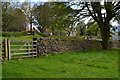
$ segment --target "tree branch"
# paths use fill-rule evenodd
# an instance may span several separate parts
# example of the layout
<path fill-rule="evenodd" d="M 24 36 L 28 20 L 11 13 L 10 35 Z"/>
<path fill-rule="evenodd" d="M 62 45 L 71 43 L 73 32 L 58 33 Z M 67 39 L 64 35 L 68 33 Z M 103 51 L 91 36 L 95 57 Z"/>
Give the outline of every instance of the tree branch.
<path fill-rule="evenodd" d="M 94 20 L 98 22 L 98 20 L 92 13 L 88 6 L 88 5 L 87 1 L 85 4 L 90 14 Z"/>

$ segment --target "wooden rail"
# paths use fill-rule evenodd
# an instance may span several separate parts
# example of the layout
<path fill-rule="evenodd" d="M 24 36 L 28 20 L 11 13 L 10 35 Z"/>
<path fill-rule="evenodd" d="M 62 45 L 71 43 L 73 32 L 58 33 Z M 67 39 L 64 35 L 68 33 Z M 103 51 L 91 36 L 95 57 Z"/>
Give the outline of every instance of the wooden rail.
<path fill-rule="evenodd" d="M 12 46 L 29 46 L 27 45 L 9 45 Z M 37 46 L 35 45 L 28 45 L 31 46 Z"/>
<path fill-rule="evenodd" d="M 12 51 L 21 50 L 33 50 L 31 49 L 11 49 Z"/>
<path fill-rule="evenodd" d="M 21 41 L 11 40 L 11 42 L 33 42 L 31 41 Z"/>
<path fill-rule="evenodd" d="M 24 52 L 26 53 L 16 53 L 10 55 L 15 55 L 24 54 L 28 54 L 28 52 Z M 32 53 L 37 53 L 35 52 L 29 52 Z"/>
<path fill-rule="evenodd" d="M 36 57 L 38 55 L 32 55 L 28 56 L 23 56 L 13 57 L 16 58 L 20 58 L 31 57 Z"/>

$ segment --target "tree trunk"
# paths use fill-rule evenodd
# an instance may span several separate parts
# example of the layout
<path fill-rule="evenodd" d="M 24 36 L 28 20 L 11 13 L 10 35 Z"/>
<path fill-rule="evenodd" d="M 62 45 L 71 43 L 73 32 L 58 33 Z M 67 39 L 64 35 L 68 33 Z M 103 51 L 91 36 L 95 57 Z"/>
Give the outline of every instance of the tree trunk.
<path fill-rule="evenodd" d="M 80 30 L 81 34 L 79 35 L 83 36 L 83 30 L 82 29 Z"/>
<path fill-rule="evenodd" d="M 68 31 L 68 36 L 70 36 L 70 31 Z"/>
<path fill-rule="evenodd" d="M 102 40 L 102 48 L 106 50 L 110 49 L 109 48 L 109 42 L 110 32 L 110 28 L 108 26 L 110 25 L 108 25 L 100 27 Z"/>
<path fill-rule="evenodd" d="M 30 33 L 33 34 L 32 31 L 32 22 L 30 22 Z"/>
<path fill-rule="evenodd" d="M 52 35 L 55 35 L 55 31 L 53 27 L 52 28 Z"/>
<path fill-rule="evenodd" d="M 52 35 L 55 35 L 55 33 L 56 32 L 52 31 Z"/>
<path fill-rule="evenodd" d="M 62 33 L 60 29 L 59 33 L 60 31 L 60 36 L 62 36 Z"/>
<path fill-rule="evenodd" d="M 33 20 L 32 17 L 32 11 L 29 18 L 30 24 L 30 31 L 33 36 L 32 27 Z"/>

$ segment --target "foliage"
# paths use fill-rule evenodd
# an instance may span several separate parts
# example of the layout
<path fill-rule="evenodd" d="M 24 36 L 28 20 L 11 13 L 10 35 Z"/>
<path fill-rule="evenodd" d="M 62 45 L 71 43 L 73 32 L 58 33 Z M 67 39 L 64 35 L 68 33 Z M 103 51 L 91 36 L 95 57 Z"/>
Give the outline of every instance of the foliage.
<path fill-rule="evenodd" d="M 41 33 L 43 32 L 37 32 L 37 34 L 43 37 L 48 37 L 48 35 L 46 34 Z"/>
<path fill-rule="evenodd" d="M 52 9 L 53 9 L 52 14 L 53 17 L 55 18 L 52 24 L 53 27 L 52 28 L 58 31 L 61 30 L 59 31 L 66 29 L 64 28 L 69 28 L 69 26 L 73 23 L 72 20 L 73 14 L 72 16 L 72 11 L 73 11 L 71 7 L 70 9 L 70 7 L 65 5 L 65 4 L 61 2 L 56 3 L 52 2 L 54 3 L 51 3 Z"/>
<path fill-rule="evenodd" d="M 87 25 L 81 21 L 79 21 L 76 27 L 77 32 L 81 33 L 80 34 L 80 36 L 85 36 L 86 34 L 86 30 L 87 28 L 86 27 Z"/>
<path fill-rule="evenodd" d="M 39 28 L 42 33 L 45 29 L 49 29 L 53 34 L 57 31 L 60 32 L 64 30 L 65 31 L 67 31 L 66 28 L 70 28 L 69 26 L 73 23 L 72 20 L 73 15 L 72 12 L 73 14 L 72 10 L 73 12 L 72 7 L 71 9 L 68 5 L 67 7 L 63 2 L 56 2 L 58 3 L 54 2 L 50 3 L 51 2 L 48 2 L 44 3 L 44 4 L 37 7 L 34 11 L 34 16 L 37 21 L 38 22 L 36 22 L 39 27 Z"/>
<path fill-rule="evenodd" d="M 14 9 L 12 13 L 12 15 L 14 15 L 13 19 L 14 17 L 14 20 L 9 24 L 9 28 L 8 26 L 6 30 L 9 31 L 23 31 L 24 29 L 24 27 L 26 23 L 26 17 L 22 11 L 23 10 L 18 9 Z"/>
<path fill-rule="evenodd" d="M 107 49 L 109 48 L 108 46 L 109 44 L 110 30 L 111 27 L 110 22 L 113 18 L 118 17 L 120 8 L 120 1 L 116 2 L 103 2 L 104 4 L 99 3 L 101 2 L 78 2 L 80 3 L 75 5 L 77 5 L 81 8 L 77 11 L 79 11 L 79 14 L 78 19 L 80 15 L 83 19 L 84 20 L 88 18 L 92 18 L 93 21 L 94 19 L 94 22 L 97 22 L 98 26 L 100 29 L 101 36 L 102 40 L 102 43 L 103 49 Z M 102 11 L 105 10 L 105 12 Z M 73 4 L 75 4 L 74 2 Z"/>
<path fill-rule="evenodd" d="M 37 58 L 17 59 L 12 60 L 3 62 L 2 72 L 3 78 L 118 78 L 118 51 L 116 50 L 102 51 L 92 50 L 88 50 L 90 51 L 86 51 L 86 53 L 80 52 L 72 52 L 61 54 L 52 54 L 49 56 L 43 56 L 39 58 Z"/>
<path fill-rule="evenodd" d="M 13 5 L 8 2 L 4 2 L 3 4 L 2 2 L 2 30 L 5 31 L 20 31 L 24 30 L 24 27 L 26 23 L 26 17 L 22 11 L 22 10 L 15 7 L 15 8 L 11 6 Z"/>
<path fill-rule="evenodd" d="M 6 3 L 2 3 L 2 30 L 4 30 L 5 32 L 5 30 L 8 26 L 10 21 L 12 21 L 12 16 L 11 18 L 12 15 L 8 13 L 7 14 L 8 6 L 11 4 L 7 2 Z M 11 9 L 11 8 L 10 7 L 10 9 Z"/>
<path fill-rule="evenodd" d="M 36 8 L 36 5 L 31 6 L 33 5 L 31 4 L 26 0 L 26 1 L 22 3 L 23 4 L 18 7 L 23 11 L 23 12 L 25 15 L 27 20 L 26 23 L 30 25 L 30 30 L 32 33 L 32 26 L 34 22 L 33 13 L 34 8 Z M 27 27 L 27 26 L 26 25 L 26 27 Z"/>
<path fill-rule="evenodd" d="M 112 26 L 110 25 L 110 21 L 116 18 L 119 19 L 119 13 L 120 5 L 120 1 L 116 2 L 103 2 L 104 4 L 99 3 L 101 2 L 56 2 L 51 3 L 49 2 L 45 2 L 44 4 L 36 5 L 38 4 L 32 5 L 30 4 L 26 1 L 20 5 L 12 4 L 14 3 L 6 2 L 2 3 L 2 8 L 3 12 L 2 16 L 3 24 L 3 31 L 18 31 L 23 30 L 23 27 L 26 27 L 29 23 L 31 28 L 33 24 L 39 27 L 40 31 L 43 33 L 46 29 L 53 33 L 57 32 L 61 35 L 62 31 L 63 32 L 68 34 L 68 37 L 72 32 L 76 31 L 80 33 L 80 35 L 85 36 L 87 31 L 88 35 L 89 34 L 97 35 L 100 34 L 102 39 L 102 43 L 103 49 L 108 49 L 110 33 L 111 33 L 110 30 Z M 88 27 L 82 22 L 89 18 L 90 21 L 97 22 L 92 25 Z M 41 33 L 39 34 L 45 37 L 48 35 L 41 34 Z M 76 5 L 77 9 L 74 9 L 71 7 L 75 7 Z M 32 27 L 31 30 L 32 32 Z M 76 25 L 77 23 L 77 27 Z M 72 5 L 74 6 L 71 6 Z"/>
<path fill-rule="evenodd" d="M 86 29 L 86 33 L 90 36 L 91 35 L 96 36 L 100 36 L 100 29 L 97 24 L 98 23 L 93 23 L 93 24 L 87 27 L 89 28 Z M 89 23 L 87 24 L 89 25 Z"/>
<path fill-rule="evenodd" d="M 80 36 L 57 36 L 54 35 L 50 36 L 47 37 L 51 37 L 61 39 L 86 39 L 84 38 L 88 36 L 84 36 L 78 37 Z"/>
<path fill-rule="evenodd" d="M 44 3 L 44 5 L 40 5 L 35 8 L 33 12 L 33 14 L 36 20 L 38 20 L 33 24 L 40 26 L 38 27 L 42 33 L 46 28 L 48 28 L 50 26 L 52 18 L 51 19 L 51 14 L 50 14 L 52 9 L 50 8 L 49 3 L 45 2 L 47 3 Z"/>

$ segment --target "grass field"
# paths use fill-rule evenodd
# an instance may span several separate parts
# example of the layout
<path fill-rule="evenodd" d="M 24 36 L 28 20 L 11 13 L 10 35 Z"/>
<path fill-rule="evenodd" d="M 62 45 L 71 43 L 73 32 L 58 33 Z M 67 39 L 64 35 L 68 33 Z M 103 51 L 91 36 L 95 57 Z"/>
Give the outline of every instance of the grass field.
<path fill-rule="evenodd" d="M 0 37 L 2 40 L 4 39 L 17 40 L 30 41 L 32 41 L 33 37 L 41 38 L 43 36 L 37 35 L 27 35 L 29 36 L 25 36 L 13 37 Z"/>
<path fill-rule="evenodd" d="M 2 68 L 3 72 L 2 74 L 3 78 L 117 78 L 118 76 L 118 51 L 116 50 L 103 51 L 89 50 L 90 51 L 86 51 L 86 53 L 80 52 L 72 52 L 61 54 L 52 54 L 48 56 L 44 56 L 37 58 L 18 59 L 7 61 L 4 62 Z"/>

